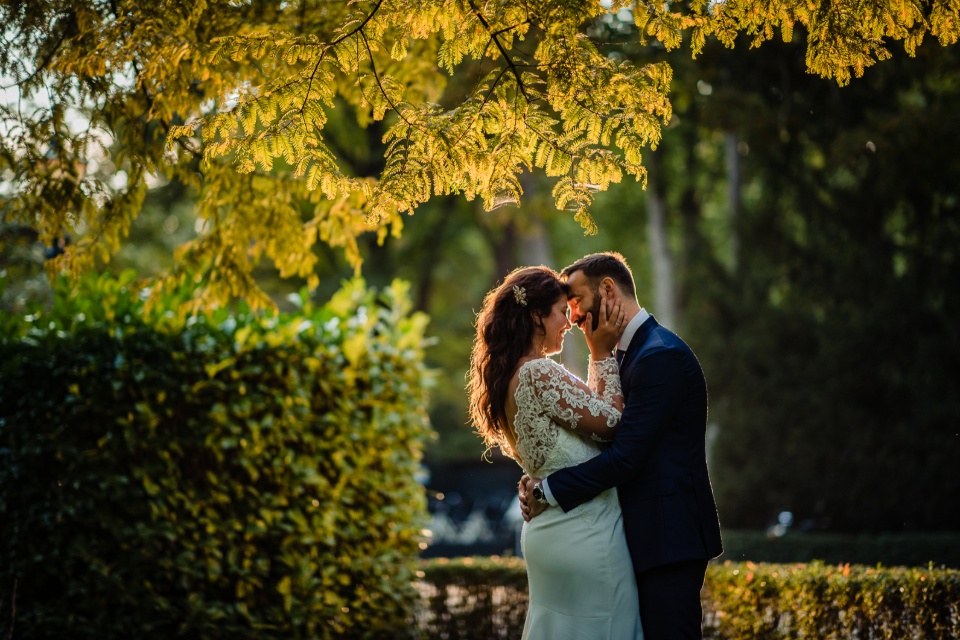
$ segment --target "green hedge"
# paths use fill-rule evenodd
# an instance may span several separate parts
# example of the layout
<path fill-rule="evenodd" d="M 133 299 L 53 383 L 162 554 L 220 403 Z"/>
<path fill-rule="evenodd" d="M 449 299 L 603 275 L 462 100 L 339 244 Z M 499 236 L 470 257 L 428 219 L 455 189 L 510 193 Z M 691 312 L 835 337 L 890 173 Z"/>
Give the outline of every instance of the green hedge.
<path fill-rule="evenodd" d="M 398 282 L 378 295 L 353 280 L 320 309 L 305 305 L 300 314 L 269 316 L 244 310 L 183 319 L 175 311 L 190 291 L 168 297 L 147 317 L 130 277 L 90 279 L 72 291 L 61 285 L 53 309 L 0 322 L 0 638 L 285 638 L 398 637 L 417 598 L 412 585 L 425 517 L 423 490 L 414 479 L 425 440 L 432 436 L 424 408 L 424 315 L 410 313 L 406 287 Z"/>
<path fill-rule="evenodd" d="M 705 637 L 724 639 L 754 638 L 758 640 L 871 638 L 946 640 L 960 637 L 960 571 L 939 569 L 866 567 L 858 565 L 802 565 L 732 564 L 713 565 L 708 574 L 705 599 L 709 604 L 705 617 Z"/>
<path fill-rule="evenodd" d="M 708 568 L 703 596 L 705 640 L 750 640 L 903 639 L 946 640 L 960 637 L 960 571 L 946 569 L 896 568 L 813 564 L 780 565 L 745 563 L 712 563 Z M 520 638 L 526 607 L 526 579 L 523 561 L 511 558 L 430 559 L 422 562 L 420 589 L 424 597 L 417 623 L 427 637 L 467 640 L 491 638 Z"/>
<path fill-rule="evenodd" d="M 826 564 L 851 564 L 897 566 L 929 566 L 960 569 L 960 532 L 948 533 L 893 533 L 869 535 L 818 532 L 814 533 L 789 532 L 784 537 L 768 537 L 764 531 L 725 530 L 723 532 L 724 553 L 719 560 L 737 562 L 748 561 L 774 563 L 790 563 L 820 561 Z"/>
<path fill-rule="evenodd" d="M 418 610 L 416 626 L 424 638 L 475 639 L 500 638 L 520 638 L 527 607 L 527 580 L 524 562 L 517 558 L 494 557 L 485 557 L 424 560 L 418 573 L 422 607 Z"/>

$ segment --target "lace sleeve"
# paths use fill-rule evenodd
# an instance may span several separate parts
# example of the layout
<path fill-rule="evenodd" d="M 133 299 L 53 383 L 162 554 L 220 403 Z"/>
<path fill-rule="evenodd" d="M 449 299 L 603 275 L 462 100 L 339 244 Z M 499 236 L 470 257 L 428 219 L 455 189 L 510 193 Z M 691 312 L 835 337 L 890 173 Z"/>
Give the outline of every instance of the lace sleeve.
<path fill-rule="evenodd" d="M 589 365 L 587 386 L 598 394 L 608 404 L 622 411 L 624 400 L 622 392 L 621 382 L 616 358 L 611 356 L 600 360 L 591 360 Z"/>
<path fill-rule="evenodd" d="M 607 441 L 612 440 L 615 428 L 620 419 L 621 411 L 607 402 L 583 382 L 554 361 L 546 358 L 532 362 L 527 369 L 539 403 L 543 411 L 557 424 L 598 441 Z"/>

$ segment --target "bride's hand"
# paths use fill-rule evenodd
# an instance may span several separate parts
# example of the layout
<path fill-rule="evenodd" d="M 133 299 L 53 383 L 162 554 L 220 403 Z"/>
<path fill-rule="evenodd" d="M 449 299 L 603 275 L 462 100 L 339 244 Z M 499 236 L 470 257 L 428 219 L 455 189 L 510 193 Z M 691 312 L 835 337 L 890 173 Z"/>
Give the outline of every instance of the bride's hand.
<path fill-rule="evenodd" d="M 518 491 L 523 519 L 528 522 L 541 513 L 548 507 L 546 505 L 537 501 L 532 498 L 532 493 L 534 485 L 541 479 L 537 478 L 532 478 L 525 473 L 518 484 Z"/>
<path fill-rule="evenodd" d="M 596 330 L 593 329 L 592 314 L 588 312 L 583 326 L 586 339 L 593 360 L 597 360 L 609 357 L 619 341 L 625 328 L 625 315 L 620 298 L 616 296 L 608 299 L 600 289 L 599 294 L 601 299 L 599 320 Z"/>

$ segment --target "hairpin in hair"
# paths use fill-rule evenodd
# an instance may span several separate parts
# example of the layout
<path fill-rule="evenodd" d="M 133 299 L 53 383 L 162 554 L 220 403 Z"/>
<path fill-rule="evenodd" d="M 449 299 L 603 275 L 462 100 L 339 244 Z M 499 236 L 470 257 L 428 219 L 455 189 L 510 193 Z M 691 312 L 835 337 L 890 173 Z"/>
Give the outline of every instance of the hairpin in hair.
<path fill-rule="evenodd" d="M 515 300 L 517 303 L 523 306 L 527 306 L 527 302 L 525 288 L 514 284 L 513 288 L 513 292 Z"/>

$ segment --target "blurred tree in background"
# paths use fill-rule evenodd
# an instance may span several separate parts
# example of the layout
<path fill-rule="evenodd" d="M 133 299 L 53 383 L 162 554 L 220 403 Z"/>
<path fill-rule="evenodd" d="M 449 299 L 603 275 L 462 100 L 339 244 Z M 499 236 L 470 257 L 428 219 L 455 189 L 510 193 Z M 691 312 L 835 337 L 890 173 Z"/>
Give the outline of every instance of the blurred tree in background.
<path fill-rule="evenodd" d="M 803 48 L 774 42 L 757 54 L 708 48 L 700 62 L 670 58 L 677 75 L 673 94 L 674 118 L 653 161 L 646 197 L 631 199 L 646 212 L 649 266 L 654 288 L 645 294 L 655 313 L 668 316 L 699 353 L 710 383 L 713 479 L 724 524 L 738 528 L 772 525 L 780 511 L 792 511 L 801 528 L 868 531 L 960 528 L 960 517 L 951 505 L 960 500 L 960 483 L 951 470 L 960 458 L 960 376 L 960 331 L 953 319 L 960 313 L 953 291 L 960 277 L 956 246 L 960 246 L 960 124 L 953 114 L 960 111 L 960 60 L 955 50 L 923 45 L 916 59 L 899 58 L 845 89 L 803 72 Z M 631 209 L 625 196 L 605 208 L 611 214 Z M 656 240 L 654 220 L 664 216 L 663 247 Z M 645 55 L 623 47 L 623 55 Z"/>
<path fill-rule="evenodd" d="M 4 311 L 17 309 L 17 297 L 44 295 L 38 265 L 48 257 L 113 269 L 133 266 L 143 275 L 179 277 L 180 267 L 206 269 L 207 303 L 236 295 L 278 305 L 307 282 L 323 300 L 362 263 L 364 275 L 373 286 L 408 278 L 416 307 L 432 315 L 430 364 L 440 370 L 430 413 L 441 440 L 428 455 L 435 461 L 479 456 L 481 448 L 465 421 L 463 385 L 475 312 L 485 292 L 515 265 L 544 263 L 559 267 L 590 251 L 619 250 L 633 265 L 642 303 L 689 341 L 701 359 L 711 388 L 710 464 L 725 527 L 764 526 L 789 509 L 802 527 L 850 530 L 960 529 L 960 484 L 951 472 L 960 456 L 960 331 L 955 327 L 957 274 L 960 77 L 956 41 L 959 6 L 951 2 L 889 3 L 873 12 L 852 1 L 821 7 L 798 2 L 656 3 L 639 12 L 592 3 L 420 2 L 198 4 L 168 1 L 144 5 L 48 2 L 0 3 L 9 31 L 0 67 L 29 101 L 6 101 L 4 116 L 1 268 L 15 281 L 3 298 Z M 646 127 L 651 145 L 635 163 L 607 122 Z M 533 127 L 539 117 L 552 121 L 542 137 L 507 136 L 504 123 Z M 562 358 L 573 370 L 583 366 L 582 338 L 573 331 Z M 536 158 L 550 144 L 583 145 L 568 157 Z M 312 121 L 302 124 L 287 116 L 309 102 Z M 594 107 L 600 115 L 563 110 L 557 95 L 579 108 Z M 557 191 L 560 175 L 572 176 L 573 194 Z M 617 168 L 647 181 L 614 181 Z M 251 106 L 268 92 L 276 110 Z M 625 81 L 624 94 L 601 84 Z M 567 37 L 571 50 L 548 49 Z M 70 237 L 65 255 L 51 249 Z"/>
<path fill-rule="evenodd" d="M 955 50 L 922 46 L 916 60 L 899 59 L 873 71 L 865 80 L 843 89 L 796 71 L 803 53 L 793 46 L 773 46 L 762 56 L 727 56 L 728 62 L 703 78 L 715 93 L 702 99 L 702 119 L 712 124 L 715 140 L 725 131 L 736 136 L 742 175 L 741 198 L 730 234 L 737 241 L 707 261 L 700 255 L 684 286 L 691 292 L 686 322 L 712 369 L 713 409 L 721 430 L 716 452 L 717 467 L 729 470 L 717 484 L 728 520 L 758 526 L 781 509 L 792 510 L 813 525 L 848 530 L 960 528 L 960 515 L 948 505 L 960 502 L 960 482 L 951 470 L 960 458 L 960 376 L 960 332 L 955 321 L 960 312 L 954 291 L 960 278 L 957 248 L 960 244 L 960 123 L 953 114 L 960 112 L 960 58 Z M 711 245 L 700 240 L 697 251 Z"/>

